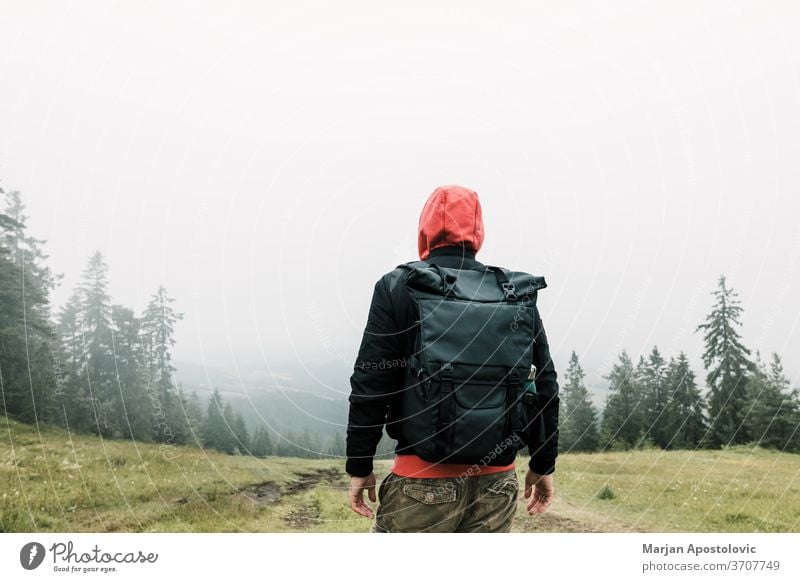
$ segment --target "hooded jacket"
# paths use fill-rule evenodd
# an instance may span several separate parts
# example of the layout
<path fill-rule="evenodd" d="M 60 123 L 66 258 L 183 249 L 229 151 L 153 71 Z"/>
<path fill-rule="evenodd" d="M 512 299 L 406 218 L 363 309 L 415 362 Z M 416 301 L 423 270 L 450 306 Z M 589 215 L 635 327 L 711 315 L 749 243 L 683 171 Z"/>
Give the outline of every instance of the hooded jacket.
<path fill-rule="evenodd" d="M 421 260 L 426 260 L 432 250 L 446 246 L 463 245 L 469 248 L 473 254 L 477 253 L 483 244 L 484 234 L 482 212 L 477 193 L 461 186 L 447 186 L 437 188 L 429 197 L 421 213 L 418 228 L 418 252 Z"/>
<path fill-rule="evenodd" d="M 349 410 L 346 449 L 346 472 L 353 476 L 366 476 L 372 472 L 375 453 L 385 427 L 388 436 L 398 441 L 395 450 L 395 468 L 402 459 L 404 469 L 414 468 L 413 475 L 421 477 L 450 476 L 463 473 L 463 465 L 429 464 L 410 452 L 410 444 L 404 440 L 400 426 L 403 420 L 397 413 L 402 393 L 406 358 L 413 354 L 417 330 L 412 301 L 404 283 L 405 270 L 397 268 L 382 276 L 375 284 L 366 325 L 350 382 Z M 418 229 L 418 248 L 420 259 L 443 267 L 484 270 L 485 266 L 474 257 L 483 244 L 483 227 L 480 203 L 474 191 L 458 186 L 444 186 L 436 189 L 428 199 L 421 214 Z M 553 474 L 558 450 L 558 410 L 559 406 L 557 374 L 550 356 L 547 338 L 537 306 L 534 315 L 534 361 L 537 371 L 536 382 L 537 390 L 544 398 L 543 416 L 545 433 L 543 442 L 527 443 L 531 457 L 528 466 L 538 474 Z M 504 470 L 513 466 L 515 455 L 513 451 L 507 451 L 493 458 L 483 472 Z"/>

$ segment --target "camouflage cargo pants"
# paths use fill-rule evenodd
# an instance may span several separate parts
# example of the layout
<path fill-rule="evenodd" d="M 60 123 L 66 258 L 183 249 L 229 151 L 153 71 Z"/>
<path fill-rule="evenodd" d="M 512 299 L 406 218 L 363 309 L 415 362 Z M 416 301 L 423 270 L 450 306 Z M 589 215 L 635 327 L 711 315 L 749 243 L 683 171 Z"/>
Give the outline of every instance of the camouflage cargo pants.
<path fill-rule="evenodd" d="M 509 532 L 514 518 L 519 492 L 519 484 L 515 470 L 511 469 L 502 472 L 464 477 L 440 478 L 415 478 L 403 477 L 391 472 L 381 481 L 377 493 L 379 503 L 371 532 L 379 533 L 426 532 Z"/>

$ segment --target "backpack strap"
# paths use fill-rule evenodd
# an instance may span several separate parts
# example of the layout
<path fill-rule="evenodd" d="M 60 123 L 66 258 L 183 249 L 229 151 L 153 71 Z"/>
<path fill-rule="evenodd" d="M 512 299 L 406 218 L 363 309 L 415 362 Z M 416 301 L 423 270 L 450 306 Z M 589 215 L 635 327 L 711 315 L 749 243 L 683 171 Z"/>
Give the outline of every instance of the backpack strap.
<path fill-rule="evenodd" d="M 442 294 L 446 297 L 453 293 L 457 279 L 457 277 L 451 274 L 444 274 L 442 271 L 440 266 L 434 263 L 433 266 L 440 278 L 442 282 Z"/>
<path fill-rule="evenodd" d="M 518 408 L 519 390 L 521 382 L 518 370 L 512 367 L 507 376 L 506 407 L 507 411 L 506 422 L 506 434 L 517 434 L 521 429 L 520 419 L 518 413 Z"/>
<path fill-rule="evenodd" d="M 448 363 L 443 363 L 438 373 L 440 376 L 440 394 L 438 403 L 439 407 L 438 414 L 438 422 L 436 428 L 436 432 L 441 434 L 434 439 L 440 449 L 438 453 L 443 455 L 450 438 L 445 438 L 445 431 L 451 430 L 455 419 L 453 417 L 454 406 L 452 364 Z"/>
<path fill-rule="evenodd" d="M 531 422 L 536 423 L 537 439 L 537 443 L 543 443 L 545 439 L 545 434 L 544 419 L 542 415 L 542 405 L 540 399 L 540 395 L 537 393 L 526 392 L 523 397 L 523 404 L 527 407 L 529 424 Z"/>
<path fill-rule="evenodd" d="M 506 273 L 501 267 L 493 266 L 486 267 L 493 272 L 496 278 L 498 284 L 503 290 L 506 302 L 516 302 L 518 298 L 516 294 L 516 290 L 514 284 L 510 282 Z"/>

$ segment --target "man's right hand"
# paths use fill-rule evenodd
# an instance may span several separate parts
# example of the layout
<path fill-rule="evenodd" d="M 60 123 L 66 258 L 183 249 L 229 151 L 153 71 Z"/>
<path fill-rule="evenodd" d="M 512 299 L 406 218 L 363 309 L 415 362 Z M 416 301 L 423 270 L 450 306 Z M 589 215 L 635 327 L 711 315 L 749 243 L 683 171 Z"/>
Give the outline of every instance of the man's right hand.
<path fill-rule="evenodd" d="M 376 483 L 376 478 L 373 472 L 369 476 L 361 477 L 351 476 L 349 491 L 349 497 L 352 510 L 365 517 L 373 518 L 373 511 L 364 500 L 364 492 L 366 489 L 371 502 L 376 502 L 376 493 L 375 489 Z"/>
<path fill-rule="evenodd" d="M 554 495 L 553 474 L 541 475 L 529 469 L 526 475 L 524 495 L 525 499 L 531 498 L 527 506 L 527 510 L 530 515 L 541 514 L 546 510 L 552 501 Z"/>

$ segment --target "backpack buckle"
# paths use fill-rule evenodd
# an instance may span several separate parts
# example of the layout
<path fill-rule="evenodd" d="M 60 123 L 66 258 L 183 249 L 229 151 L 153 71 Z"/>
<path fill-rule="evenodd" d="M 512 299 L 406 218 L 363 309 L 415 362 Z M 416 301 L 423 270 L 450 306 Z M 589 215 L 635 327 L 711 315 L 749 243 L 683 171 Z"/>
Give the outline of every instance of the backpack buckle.
<path fill-rule="evenodd" d="M 530 406 L 534 406 L 538 404 L 538 398 L 536 394 L 530 392 L 526 392 L 523 397 L 523 401 L 526 405 Z"/>
<path fill-rule="evenodd" d="M 442 365 L 440 369 L 440 377 L 444 380 L 448 380 L 452 379 L 452 364 L 448 362 Z"/>
<path fill-rule="evenodd" d="M 516 301 L 518 298 L 515 291 L 515 287 L 513 283 L 509 282 L 502 282 L 501 285 L 505 295 L 505 299 L 511 301 Z"/>
<path fill-rule="evenodd" d="M 443 292 L 445 296 L 449 296 L 454 292 L 457 279 L 455 275 L 450 274 L 446 274 L 443 279 L 444 285 Z"/>

